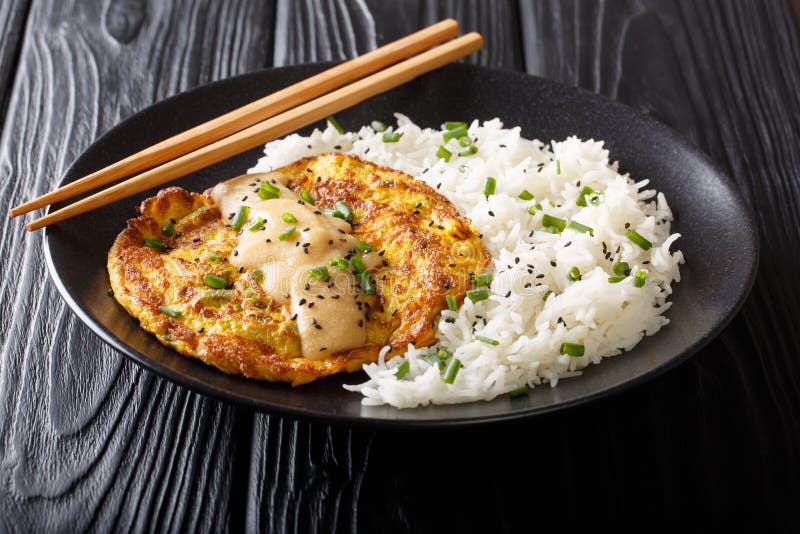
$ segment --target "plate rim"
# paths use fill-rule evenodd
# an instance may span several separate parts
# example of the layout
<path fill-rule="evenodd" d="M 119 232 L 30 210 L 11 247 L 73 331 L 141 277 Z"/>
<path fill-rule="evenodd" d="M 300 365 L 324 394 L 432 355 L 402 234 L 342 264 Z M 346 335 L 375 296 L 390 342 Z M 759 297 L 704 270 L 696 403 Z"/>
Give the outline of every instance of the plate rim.
<path fill-rule="evenodd" d="M 106 344 L 143 368 L 177 385 L 221 401 L 248 408 L 260 413 L 355 427 L 398 429 L 420 429 L 472 427 L 527 419 L 576 407 L 603 398 L 608 398 L 649 381 L 682 363 L 718 337 L 736 316 L 748 299 L 756 280 L 760 255 L 760 244 L 752 209 L 745 200 L 738 185 L 721 166 L 679 132 L 659 120 L 628 105 L 591 91 L 513 69 L 495 68 L 459 63 L 444 67 L 478 71 L 501 72 L 524 79 L 533 78 L 543 85 L 576 93 L 582 97 L 602 101 L 664 133 L 682 149 L 689 150 L 715 173 L 722 177 L 734 200 L 742 209 L 744 233 L 752 245 L 753 253 L 743 270 L 745 283 L 736 301 L 712 329 L 681 353 L 631 379 L 561 402 L 503 413 L 430 419 L 392 418 L 319 412 L 300 407 L 264 403 L 230 390 L 217 388 L 163 365 L 129 346 L 93 317 L 68 291 L 56 267 L 49 242 L 49 227 L 42 231 L 42 240 L 47 270 L 61 297 L 84 324 Z M 332 66 L 336 62 L 317 62 L 263 69 L 230 77 L 194 87 L 148 105 L 127 117 L 93 140 L 70 165 L 57 184 L 62 185 L 92 148 L 125 129 L 129 122 L 150 112 L 151 108 L 168 104 L 189 94 L 204 91 L 214 91 L 216 87 L 278 71 L 321 69 Z M 475 401 L 471 404 L 489 401 Z"/>

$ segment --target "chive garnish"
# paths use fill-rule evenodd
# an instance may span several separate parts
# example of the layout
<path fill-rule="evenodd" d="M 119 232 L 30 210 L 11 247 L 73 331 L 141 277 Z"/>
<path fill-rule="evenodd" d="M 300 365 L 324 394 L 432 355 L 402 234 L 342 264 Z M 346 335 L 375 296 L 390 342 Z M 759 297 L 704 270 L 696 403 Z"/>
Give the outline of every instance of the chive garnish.
<path fill-rule="evenodd" d="M 644 250 L 647 251 L 652 247 L 652 243 L 634 230 L 631 229 L 626 232 L 626 237 L 632 241 Z"/>
<path fill-rule="evenodd" d="M 568 279 L 573 282 L 581 280 L 581 275 L 580 271 L 577 266 L 573 266 L 568 273 Z"/>
<path fill-rule="evenodd" d="M 404 360 L 396 369 L 395 375 L 398 380 L 402 379 L 410 370 L 410 363 L 408 360 Z"/>
<path fill-rule="evenodd" d="M 456 298 L 453 294 L 448 294 L 445 298 L 447 305 L 449 310 L 454 311 L 458 311 L 458 304 Z"/>
<path fill-rule="evenodd" d="M 517 196 L 521 199 L 526 201 L 531 200 L 535 197 L 529 192 L 530 191 L 524 190 Z"/>
<path fill-rule="evenodd" d="M 282 221 L 288 223 L 296 223 L 297 221 L 296 217 L 292 214 L 288 212 L 284 212 L 281 216 Z"/>
<path fill-rule="evenodd" d="M 509 392 L 509 397 L 513 398 L 526 394 L 529 390 L 528 386 L 524 385 Z"/>
<path fill-rule="evenodd" d="M 348 222 L 353 221 L 354 217 L 352 212 L 346 203 L 342 201 L 338 201 L 334 206 L 332 216 L 343 219 Z"/>
<path fill-rule="evenodd" d="M 350 262 L 348 260 L 341 258 L 332 258 L 330 261 L 330 265 L 335 268 L 340 269 L 346 269 L 350 266 Z"/>
<path fill-rule="evenodd" d="M 172 318 L 179 318 L 181 317 L 183 312 L 178 310 L 175 310 L 166 306 L 161 305 L 163 306 L 159 306 L 159 310 L 166 315 Z"/>
<path fill-rule="evenodd" d="M 337 120 L 333 115 L 326 117 L 327 121 L 337 130 L 339 134 L 344 134 L 344 130 Z"/>
<path fill-rule="evenodd" d="M 552 290 L 547 290 L 544 294 L 542 298 L 543 301 L 546 301 L 548 298 L 553 292 Z"/>
<path fill-rule="evenodd" d="M 436 153 L 436 157 L 442 159 L 444 159 L 445 162 L 449 162 L 452 156 L 452 152 L 448 150 L 442 145 L 440 145 Z"/>
<path fill-rule="evenodd" d="M 608 279 L 609 284 L 610 283 L 614 283 L 612 284 L 618 283 L 626 279 L 627 277 L 623 275 L 618 276 L 610 277 Z"/>
<path fill-rule="evenodd" d="M 161 231 L 162 235 L 169 237 L 171 237 L 174 233 L 174 224 L 171 219 L 166 221 L 162 227 Z"/>
<path fill-rule="evenodd" d="M 466 296 L 473 302 L 477 302 L 488 299 L 489 295 L 489 290 L 485 287 L 481 287 L 479 288 L 466 291 Z"/>
<path fill-rule="evenodd" d="M 456 358 L 451 358 L 446 367 L 443 379 L 443 383 L 444 382 L 448 384 L 453 384 L 461 366 L 461 362 Z"/>
<path fill-rule="evenodd" d="M 459 121 L 446 121 L 444 124 L 444 128 L 449 131 L 449 130 L 453 130 L 459 128 L 465 128 L 469 127 L 467 122 Z"/>
<path fill-rule="evenodd" d="M 250 224 L 248 228 L 251 232 L 259 230 L 264 223 L 264 219 L 263 218 L 259 216 Z"/>
<path fill-rule="evenodd" d="M 584 207 L 588 206 L 587 205 L 586 200 L 586 196 L 594 194 L 596 192 L 592 188 L 588 186 L 584 186 L 576 200 L 576 205 Z"/>
<path fill-rule="evenodd" d="M 473 281 L 473 287 L 489 286 L 493 279 L 492 273 L 482 273 L 484 274 L 474 276 L 472 281 Z"/>
<path fill-rule="evenodd" d="M 318 266 L 308 270 L 308 275 L 318 280 L 324 279 L 330 275 L 326 266 Z"/>
<path fill-rule="evenodd" d="M 468 130 L 466 124 L 462 124 L 455 128 L 450 129 L 443 133 L 443 139 L 446 144 L 450 139 L 458 139 L 468 135 Z"/>
<path fill-rule="evenodd" d="M 370 276 L 369 272 L 365 271 L 359 273 L 359 281 L 363 294 L 368 295 L 375 294 L 375 289 Z"/>
<path fill-rule="evenodd" d="M 144 245 L 149 247 L 154 248 L 160 251 L 166 251 L 169 247 L 161 241 L 154 239 L 148 238 L 144 238 L 143 243 Z"/>
<path fill-rule="evenodd" d="M 261 283 L 263 280 L 263 276 L 264 278 L 263 272 L 260 270 L 254 270 L 252 273 L 253 278 L 257 283 Z"/>
<path fill-rule="evenodd" d="M 225 288 L 227 284 L 227 280 L 224 278 L 216 275 L 210 274 L 206 274 L 203 280 L 204 284 L 215 289 L 221 289 Z"/>
<path fill-rule="evenodd" d="M 474 335 L 474 339 L 482 342 L 488 344 L 495 346 L 499 345 L 499 341 L 494 339 L 479 335 Z"/>
<path fill-rule="evenodd" d="M 245 223 L 249 214 L 250 208 L 251 207 L 244 205 L 238 207 L 238 209 L 234 219 L 230 227 L 235 230 L 240 230 Z"/>
<path fill-rule="evenodd" d="M 560 353 L 565 354 L 574 357 L 580 357 L 584 355 L 585 348 L 583 344 L 565 342 L 561 344 Z"/>
<path fill-rule="evenodd" d="M 534 215 L 537 210 L 541 210 L 542 208 L 541 204 L 540 203 L 536 203 L 532 205 L 527 210 L 529 215 Z"/>
<path fill-rule="evenodd" d="M 353 256 L 350 261 L 352 265 L 358 273 L 366 272 L 366 267 L 361 257 L 359 256 Z"/>
<path fill-rule="evenodd" d="M 542 218 L 542 223 L 544 227 L 553 229 L 554 227 L 559 231 L 553 233 L 558 233 L 564 230 L 566 226 L 566 221 L 560 218 L 546 214 L 544 214 Z"/>
<path fill-rule="evenodd" d="M 468 136 L 464 136 L 459 138 L 458 137 L 458 142 L 461 147 L 467 147 L 471 146 L 473 142 L 471 138 Z"/>
<path fill-rule="evenodd" d="M 375 120 L 371 122 L 371 128 L 372 128 L 374 132 L 378 133 L 383 132 L 388 128 L 388 125 L 379 120 Z"/>
<path fill-rule="evenodd" d="M 634 278 L 634 283 L 635 287 L 640 288 L 644 286 L 645 285 L 646 275 L 646 271 L 640 270 L 635 273 Z"/>
<path fill-rule="evenodd" d="M 299 191 L 298 195 L 301 199 L 310 204 L 313 205 L 315 204 L 315 200 L 306 189 L 302 188 Z"/>
<path fill-rule="evenodd" d="M 401 136 L 402 135 L 398 132 L 387 132 L 383 133 L 382 138 L 383 142 L 388 143 L 394 143 L 398 142 Z"/>
<path fill-rule="evenodd" d="M 432 365 L 437 365 L 441 372 L 444 368 L 448 358 L 452 356 L 451 352 L 441 349 L 434 353 L 430 353 L 424 357 L 425 361 Z"/>
<path fill-rule="evenodd" d="M 363 254 L 367 252 L 372 252 L 373 250 L 373 246 L 364 241 L 359 241 L 356 248 L 359 253 Z"/>
<path fill-rule="evenodd" d="M 489 196 L 495 194 L 496 184 L 496 178 L 489 176 L 486 180 L 483 192 L 485 196 Z"/>
<path fill-rule="evenodd" d="M 261 182 L 260 189 L 259 187 L 258 195 L 260 198 L 265 200 L 278 198 L 280 194 L 280 190 L 274 185 L 268 182 Z"/>
<path fill-rule="evenodd" d="M 557 159 L 555 160 L 556 164 L 556 170 L 558 175 L 562 174 L 561 173 L 561 166 L 560 159 Z"/>
<path fill-rule="evenodd" d="M 622 275 L 627 276 L 630 272 L 630 267 L 628 263 L 624 262 L 616 262 L 613 266 L 613 272 L 617 275 Z"/>
<path fill-rule="evenodd" d="M 282 241 L 284 241 L 288 239 L 293 235 L 296 230 L 296 226 L 289 226 L 278 234 L 278 239 Z"/>
<path fill-rule="evenodd" d="M 211 253 L 213 254 L 208 255 L 207 259 L 209 262 L 216 263 L 221 261 L 222 257 L 215 253 Z"/>
<path fill-rule="evenodd" d="M 566 227 L 582 233 L 587 233 L 591 236 L 593 236 L 593 228 L 584 225 L 575 221 L 571 221 Z"/>
<path fill-rule="evenodd" d="M 461 157 L 465 157 L 473 155 L 478 152 L 478 148 L 474 145 L 472 145 L 457 154 Z"/>

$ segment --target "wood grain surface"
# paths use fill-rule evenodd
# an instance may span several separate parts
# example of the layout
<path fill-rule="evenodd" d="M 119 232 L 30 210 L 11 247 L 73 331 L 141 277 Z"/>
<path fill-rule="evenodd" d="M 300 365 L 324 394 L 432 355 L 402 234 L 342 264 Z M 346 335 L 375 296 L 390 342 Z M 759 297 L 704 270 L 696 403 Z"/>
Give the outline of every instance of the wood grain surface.
<path fill-rule="evenodd" d="M 484 50 L 471 60 L 487 66 L 525 70 L 618 99 L 667 123 L 705 151 L 729 173 L 756 214 L 761 232 L 761 264 L 756 286 L 742 311 L 717 340 L 681 366 L 642 386 L 590 405 L 520 423 L 448 432 L 372 432 L 257 414 L 208 399 L 149 374 L 105 346 L 69 311 L 46 276 L 40 236 L 23 233 L 21 219 L 4 219 L 0 248 L 0 440 L 0 531 L 211 531 L 318 532 L 529 531 L 553 522 L 568 530 L 595 526 L 684 528 L 693 513 L 692 529 L 752 526 L 771 531 L 796 530 L 800 492 L 800 282 L 794 271 L 800 234 L 800 95 L 800 44 L 789 0 L 711 2 L 683 0 L 513 1 L 247 0 L 166 2 L 135 0 L 68 2 L 15 0 L 0 3 L 0 96 L 7 100 L 0 153 L 0 211 L 51 188 L 94 138 L 134 111 L 191 86 L 264 67 L 351 57 L 448 15 L 459 19 L 464 31 L 478 30 L 488 39 Z"/>

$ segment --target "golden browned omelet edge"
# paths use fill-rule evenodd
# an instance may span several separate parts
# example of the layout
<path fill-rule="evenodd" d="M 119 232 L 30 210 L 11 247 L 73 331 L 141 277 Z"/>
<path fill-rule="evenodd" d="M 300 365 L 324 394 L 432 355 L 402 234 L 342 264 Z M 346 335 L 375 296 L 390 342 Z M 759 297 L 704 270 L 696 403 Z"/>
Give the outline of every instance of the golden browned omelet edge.
<path fill-rule="evenodd" d="M 227 259 L 236 245 L 236 233 L 231 230 L 211 198 L 172 186 L 145 200 L 139 208 L 141 216 L 129 220 L 108 253 L 108 271 L 115 299 L 163 344 L 184 355 L 195 357 L 225 372 L 263 380 L 289 382 L 296 386 L 337 372 L 351 372 L 376 359 L 382 346 L 392 346 L 391 356 L 403 352 L 410 342 L 420 347 L 434 344 L 434 321 L 445 305 L 445 295 L 454 294 L 460 303 L 470 285 L 470 274 L 481 272 L 491 261 L 472 225 L 443 195 L 407 174 L 348 155 L 333 153 L 304 158 L 278 170 L 289 177 L 288 186 L 297 192 L 302 187 L 311 193 L 320 209 L 332 207 L 338 200 L 347 202 L 355 216 L 352 234 L 372 244 L 382 255 L 384 266 L 373 274 L 378 292 L 370 302 L 370 316 L 366 323 L 368 346 L 338 353 L 325 360 L 310 360 L 299 353 L 299 338 L 286 308 L 272 303 L 247 271 L 234 270 L 227 261 L 210 263 L 208 251 Z M 224 275 L 230 280 L 230 298 L 221 306 L 208 306 L 205 297 L 209 290 L 202 282 L 204 272 Z M 163 314 L 158 306 L 179 302 L 184 313 L 177 319 Z M 171 247 L 165 253 L 142 244 L 145 238 L 158 239 Z M 176 236 L 162 236 L 162 226 L 171 219 L 175 221 Z"/>

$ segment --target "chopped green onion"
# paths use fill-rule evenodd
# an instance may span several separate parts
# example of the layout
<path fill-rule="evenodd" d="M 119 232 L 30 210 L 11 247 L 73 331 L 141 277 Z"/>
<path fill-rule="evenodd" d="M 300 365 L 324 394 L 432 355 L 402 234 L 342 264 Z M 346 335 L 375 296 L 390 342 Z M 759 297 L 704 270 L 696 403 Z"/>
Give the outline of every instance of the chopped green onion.
<path fill-rule="evenodd" d="M 559 176 L 561 173 L 561 166 L 560 159 L 556 159 L 556 171 Z"/>
<path fill-rule="evenodd" d="M 627 277 L 623 275 L 620 276 L 608 277 L 608 282 L 611 283 L 615 284 L 620 282 L 626 279 Z"/>
<path fill-rule="evenodd" d="M 280 194 L 279 188 L 272 184 L 268 182 L 261 182 L 260 189 L 259 187 L 258 195 L 260 198 L 265 200 L 278 198 Z"/>
<path fill-rule="evenodd" d="M 445 162 L 449 162 L 452 156 L 452 152 L 448 150 L 442 145 L 440 145 L 436 153 L 436 157 L 445 160 Z"/>
<path fill-rule="evenodd" d="M 161 241 L 154 239 L 148 238 L 144 238 L 143 243 L 144 245 L 161 251 L 165 251 L 169 249 L 169 247 Z"/>
<path fill-rule="evenodd" d="M 566 221 L 560 218 L 546 214 L 544 214 L 542 218 L 542 223 L 544 227 L 549 228 L 557 228 L 559 232 L 553 232 L 556 233 L 560 232 L 565 229 L 566 225 Z"/>
<path fill-rule="evenodd" d="M 328 268 L 324 266 L 318 266 L 308 270 L 308 275 L 318 280 L 323 279 L 329 276 Z"/>
<path fill-rule="evenodd" d="M 624 262 L 616 262 L 613 266 L 613 272 L 618 275 L 622 275 L 627 276 L 630 272 L 630 267 L 628 263 Z"/>
<path fill-rule="evenodd" d="M 466 165 L 462 165 L 464 164 L 460 165 L 459 164 L 458 171 L 462 173 L 466 172 L 470 168 Z"/>
<path fill-rule="evenodd" d="M 425 361 L 432 365 L 436 365 L 439 367 L 440 371 L 444 370 L 447 359 L 453 355 L 449 352 L 441 349 L 434 353 L 430 353 L 424 357 Z"/>
<path fill-rule="evenodd" d="M 248 228 L 251 232 L 259 230 L 264 223 L 264 219 L 263 218 L 259 216 L 250 224 Z"/>
<path fill-rule="evenodd" d="M 252 273 L 253 278 L 257 283 L 261 283 L 263 280 L 264 276 L 262 271 L 260 270 L 254 270 Z"/>
<path fill-rule="evenodd" d="M 468 135 L 468 130 L 466 124 L 464 124 L 452 129 L 450 129 L 443 133 L 443 139 L 446 144 L 450 139 L 458 139 Z"/>
<path fill-rule="evenodd" d="M 228 282 L 225 278 L 216 275 L 210 274 L 206 274 L 203 280 L 204 284 L 215 289 L 221 289 L 225 288 Z"/>
<path fill-rule="evenodd" d="M 235 217 L 231 225 L 231 228 L 238 231 L 242 228 L 246 221 L 251 207 L 244 205 L 238 207 L 238 209 Z"/>
<path fill-rule="evenodd" d="M 547 290 L 544 294 L 542 300 L 545 301 L 549 298 L 548 297 L 554 292 L 551 290 Z"/>
<path fill-rule="evenodd" d="M 214 263 L 220 262 L 222 259 L 222 257 L 215 253 L 211 253 L 207 258 L 208 261 Z"/>
<path fill-rule="evenodd" d="M 581 275 L 580 271 L 577 266 L 573 266 L 568 273 L 568 279 L 573 282 L 581 280 Z"/>
<path fill-rule="evenodd" d="M 509 392 L 509 396 L 512 398 L 518 397 L 523 395 L 527 393 L 529 390 L 528 386 L 524 385 Z"/>
<path fill-rule="evenodd" d="M 348 260 L 341 258 L 332 258 L 330 261 L 330 265 L 335 268 L 340 269 L 346 269 L 350 266 L 350 262 Z"/>
<path fill-rule="evenodd" d="M 632 241 L 644 250 L 647 251 L 652 247 L 652 243 L 634 230 L 631 229 L 626 232 L 626 237 Z"/>
<path fill-rule="evenodd" d="M 348 222 L 353 221 L 354 217 L 353 213 L 345 202 L 339 200 L 334 206 L 334 210 L 332 214 L 335 217 L 343 219 Z"/>
<path fill-rule="evenodd" d="M 304 201 L 312 205 L 316 204 L 315 203 L 315 200 L 306 189 L 302 188 L 299 191 L 298 196 Z"/>
<path fill-rule="evenodd" d="M 646 275 L 646 271 L 640 270 L 635 273 L 634 278 L 634 283 L 635 287 L 640 288 L 644 286 L 645 284 Z"/>
<path fill-rule="evenodd" d="M 489 295 L 489 290 L 485 287 L 469 290 L 466 292 L 466 296 L 473 302 L 477 302 L 488 299 Z"/>
<path fill-rule="evenodd" d="M 326 117 L 327 121 L 337 130 L 339 134 L 345 134 L 344 130 L 335 117 L 331 115 L 331 116 Z"/>
<path fill-rule="evenodd" d="M 289 226 L 278 234 L 278 239 L 282 241 L 286 241 L 288 239 L 294 234 L 296 230 L 296 226 Z"/>
<path fill-rule="evenodd" d="M 292 214 L 288 212 L 284 212 L 281 216 L 282 221 L 288 223 L 296 223 L 297 221 L 296 217 Z"/>
<path fill-rule="evenodd" d="M 410 370 L 410 363 L 408 360 L 404 360 L 396 369 L 395 375 L 398 380 L 402 379 Z"/>
<path fill-rule="evenodd" d="M 500 342 L 497 340 L 483 336 L 479 335 L 474 335 L 474 339 L 490 345 L 497 346 Z"/>
<path fill-rule="evenodd" d="M 163 306 L 159 306 L 159 310 L 166 315 L 172 318 L 179 318 L 181 317 L 183 312 L 161 305 Z"/>
<path fill-rule="evenodd" d="M 362 291 L 366 295 L 371 295 L 376 293 L 375 289 L 370 276 L 369 272 L 364 271 L 359 274 L 359 281 Z"/>
<path fill-rule="evenodd" d="M 474 276 L 472 281 L 474 287 L 486 286 L 490 285 L 493 279 L 492 273 L 486 273 Z"/>
<path fill-rule="evenodd" d="M 366 272 L 366 267 L 361 257 L 359 256 L 353 256 L 350 261 L 352 265 L 358 273 Z"/>
<path fill-rule="evenodd" d="M 584 355 L 585 349 L 583 344 L 564 342 L 561 346 L 560 351 L 561 354 L 565 354 L 574 357 L 580 357 Z"/>
<path fill-rule="evenodd" d="M 495 193 L 496 185 L 496 178 L 489 176 L 486 180 L 483 192 L 487 197 Z"/>
<path fill-rule="evenodd" d="M 386 132 L 382 134 L 382 138 L 383 142 L 388 143 L 397 143 L 402 135 L 398 132 Z"/>
<path fill-rule="evenodd" d="M 364 241 L 359 241 L 356 248 L 359 253 L 363 254 L 367 252 L 372 252 L 374 248 L 373 246 Z"/>
<path fill-rule="evenodd" d="M 584 207 L 587 207 L 586 198 L 587 195 L 592 195 L 596 192 L 592 188 L 588 186 L 584 186 L 576 200 L 576 205 Z"/>
<path fill-rule="evenodd" d="M 472 139 L 468 136 L 464 136 L 459 138 L 458 137 L 458 142 L 461 147 L 468 147 L 472 145 L 473 143 Z"/>
<path fill-rule="evenodd" d="M 371 128 L 372 128 L 374 132 L 378 133 L 383 132 L 388 129 L 388 125 L 379 120 L 375 120 L 371 122 Z"/>
<path fill-rule="evenodd" d="M 162 227 L 161 231 L 162 235 L 169 237 L 171 237 L 174 233 L 174 224 L 172 220 L 173 219 L 170 219 L 166 221 Z"/>
<path fill-rule="evenodd" d="M 528 214 L 533 215 L 534 215 L 537 210 L 542 210 L 542 207 L 540 203 L 538 203 L 531 205 L 528 209 Z"/>
<path fill-rule="evenodd" d="M 457 121 L 446 121 L 444 124 L 444 128 L 447 130 L 453 130 L 459 128 L 465 128 L 469 127 L 467 122 Z"/>
<path fill-rule="evenodd" d="M 517 196 L 521 199 L 526 201 L 531 200 L 535 197 L 529 192 L 530 191 L 524 190 Z"/>
<path fill-rule="evenodd" d="M 575 221 L 571 221 L 566 227 L 583 233 L 587 233 L 591 236 L 593 236 L 593 228 L 584 225 Z"/>
<path fill-rule="evenodd" d="M 478 152 L 478 148 L 474 145 L 472 145 L 457 154 L 461 157 L 465 157 L 473 155 Z"/>
<path fill-rule="evenodd" d="M 461 363 L 459 359 L 455 358 L 451 358 L 445 370 L 443 381 L 448 384 L 453 384 L 456 377 L 461 367 Z"/>
<path fill-rule="evenodd" d="M 445 298 L 447 305 L 449 310 L 454 311 L 458 311 L 458 305 L 456 297 L 452 294 L 448 294 Z"/>

